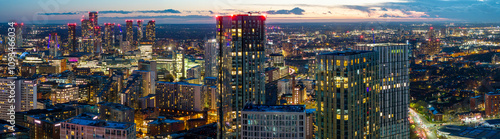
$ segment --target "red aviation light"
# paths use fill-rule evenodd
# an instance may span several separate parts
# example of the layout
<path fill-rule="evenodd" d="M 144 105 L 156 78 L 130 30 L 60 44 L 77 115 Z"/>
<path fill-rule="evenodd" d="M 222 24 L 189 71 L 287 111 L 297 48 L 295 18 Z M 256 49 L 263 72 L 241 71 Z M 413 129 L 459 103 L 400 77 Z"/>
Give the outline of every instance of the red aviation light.
<path fill-rule="evenodd" d="M 430 27 L 430 30 L 433 30 L 433 27 Z"/>

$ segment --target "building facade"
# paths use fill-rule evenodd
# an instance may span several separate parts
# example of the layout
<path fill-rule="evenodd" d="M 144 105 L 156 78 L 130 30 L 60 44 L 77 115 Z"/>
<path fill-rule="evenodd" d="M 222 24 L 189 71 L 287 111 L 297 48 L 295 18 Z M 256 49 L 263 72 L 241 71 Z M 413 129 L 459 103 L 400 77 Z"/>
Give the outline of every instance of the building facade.
<path fill-rule="evenodd" d="M 206 88 L 205 86 L 198 84 L 192 84 L 184 82 L 165 82 L 161 81 L 157 82 L 156 91 L 157 92 L 156 97 L 156 103 L 160 111 L 176 110 L 187 111 L 196 111 L 198 112 L 203 110 L 205 105 L 204 104 L 204 98 L 202 98 Z"/>
<path fill-rule="evenodd" d="M 241 112 L 242 114 L 241 123 L 242 121 L 241 137 L 242 139 L 265 138 L 276 138 L 305 139 L 307 135 L 313 135 L 305 133 L 312 130 L 307 130 L 307 120 L 305 105 L 246 105 Z"/>
<path fill-rule="evenodd" d="M 317 110 L 316 114 L 317 134 L 316 138 L 334 138 L 338 139 L 357 138 L 379 138 L 380 127 L 378 122 L 380 116 L 379 112 L 378 95 L 380 90 L 380 86 L 378 80 L 378 57 L 377 53 L 370 51 L 339 51 L 319 54 L 316 58 L 317 68 L 316 75 L 317 85 L 316 90 Z"/>
<path fill-rule="evenodd" d="M 500 93 L 488 92 L 490 93 L 485 93 L 484 99 L 485 111 L 486 116 L 489 116 L 498 115 L 500 111 Z"/>
<path fill-rule="evenodd" d="M 377 44 L 361 44 L 357 46 L 357 50 L 371 50 L 379 53 L 378 63 L 379 67 L 378 71 L 379 73 L 381 90 L 379 95 L 380 109 L 381 114 L 380 121 L 381 132 L 380 137 L 389 139 L 396 138 L 409 138 L 410 136 L 408 127 L 409 127 L 408 115 L 409 99 L 409 46 L 406 44 L 400 44 L 381 43 Z"/>
<path fill-rule="evenodd" d="M 221 50 L 219 61 L 221 65 L 219 73 L 219 79 L 221 79 L 220 92 L 222 92 L 220 100 L 221 104 L 219 111 L 219 122 L 224 123 L 219 125 L 219 131 L 220 135 L 239 138 L 240 112 L 245 103 L 250 103 L 261 104 L 265 103 L 265 81 L 264 66 L 266 37 L 265 32 L 265 16 L 239 15 L 233 15 L 229 16 L 218 16 L 216 19 L 217 30 L 216 35 L 217 42 Z"/>
<path fill-rule="evenodd" d="M 0 112 L 3 115 L 0 115 L 0 119 L 7 120 L 11 120 L 12 116 L 10 115 L 15 115 L 15 112 L 19 112 L 26 111 L 37 108 L 37 89 L 38 79 L 18 79 L 14 77 L 5 77 L 0 79 L 0 89 L 3 91 L 0 94 L 0 99 L 4 100 L 0 104 Z M 13 107 L 15 109 L 10 109 Z M 14 87 L 14 89 L 10 88 Z"/>
<path fill-rule="evenodd" d="M 120 139 L 124 138 L 131 139 L 136 139 L 136 129 L 134 123 L 118 122 L 111 122 L 102 120 L 81 118 L 76 117 L 67 120 L 61 123 L 60 134 L 60 139 L 72 138 L 93 139 L 97 138 L 116 139 Z"/>

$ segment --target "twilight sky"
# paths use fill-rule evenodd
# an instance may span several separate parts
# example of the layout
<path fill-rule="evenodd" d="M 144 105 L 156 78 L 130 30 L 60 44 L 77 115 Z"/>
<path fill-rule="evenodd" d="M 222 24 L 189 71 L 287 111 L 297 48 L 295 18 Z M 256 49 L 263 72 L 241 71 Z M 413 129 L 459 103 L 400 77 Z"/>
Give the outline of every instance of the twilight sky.
<path fill-rule="evenodd" d="M 376 21 L 384 22 L 399 21 L 439 21 L 462 22 L 500 22 L 500 0 L 7 0 L 3 0 L 0 12 L 0 22 L 15 21 L 34 24 L 50 24 L 79 23 L 82 16 L 88 16 L 87 11 L 99 11 L 99 24 L 107 22 L 121 23 L 128 19 L 156 20 L 158 24 L 167 23 L 179 24 L 190 23 L 215 23 L 214 15 L 226 15 L 251 12 L 255 13 L 259 12 L 268 16 L 268 22 L 343 22 Z"/>

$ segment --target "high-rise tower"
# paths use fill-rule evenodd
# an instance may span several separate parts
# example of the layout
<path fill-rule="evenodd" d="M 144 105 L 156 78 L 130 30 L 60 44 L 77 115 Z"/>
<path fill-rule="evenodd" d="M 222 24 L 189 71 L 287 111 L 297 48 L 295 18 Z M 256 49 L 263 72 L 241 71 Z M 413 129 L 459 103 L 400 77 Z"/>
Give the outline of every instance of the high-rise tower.
<path fill-rule="evenodd" d="M 378 63 L 379 67 L 378 71 L 381 89 L 379 97 L 380 105 L 380 137 L 387 139 L 395 139 L 410 138 L 408 117 L 409 97 L 409 46 L 406 44 L 380 43 L 375 44 L 362 44 L 358 45 L 353 49 L 362 50 L 371 50 L 376 52 L 379 54 Z"/>
<path fill-rule="evenodd" d="M 99 54 L 97 53 L 102 53 L 102 35 L 101 31 L 102 31 L 100 26 L 94 26 L 94 53 Z"/>
<path fill-rule="evenodd" d="M 98 26 L 98 12 L 89 12 L 89 20 L 92 22 L 93 26 Z"/>
<path fill-rule="evenodd" d="M 142 40 L 143 36 L 143 21 L 141 20 L 137 20 L 137 41 L 138 43 Z"/>
<path fill-rule="evenodd" d="M 155 34 L 156 34 L 155 29 L 155 20 L 150 20 L 152 21 L 149 21 L 146 27 L 146 40 L 152 42 L 154 42 L 156 37 Z"/>
<path fill-rule="evenodd" d="M 204 53 L 205 61 L 205 72 L 204 77 L 217 77 L 217 64 L 218 46 L 216 40 L 217 39 L 210 39 L 205 41 L 205 55 Z"/>
<path fill-rule="evenodd" d="M 113 48 L 115 44 L 115 35 L 114 30 L 115 24 L 113 23 L 107 23 L 103 24 L 105 25 L 104 39 L 105 43 L 105 48 L 103 49 L 108 50 L 109 50 Z"/>
<path fill-rule="evenodd" d="M 60 37 L 56 34 L 58 33 L 53 33 L 49 34 L 49 36 L 48 47 L 50 56 L 55 57 L 57 57 L 59 52 L 58 52 L 60 47 L 59 42 Z"/>
<path fill-rule="evenodd" d="M 18 47 L 23 47 L 23 31 L 24 23 L 15 23 L 14 25 L 16 37 L 15 46 Z"/>
<path fill-rule="evenodd" d="M 264 51 L 266 38 L 265 33 L 265 16 L 239 15 L 232 15 L 230 16 L 218 16 L 216 19 L 217 30 L 216 35 L 217 42 L 219 46 L 219 61 L 220 65 L 219 69 L 220 89 L 220 98 L 219 120 L 219 136 L 240 138 L 240 112 L 246 103 L 262 104 L 265 102 L 264 61 L 265 56 Z"/>
<path fill-rule="evenodd" d="M 68 26 L 68 46 L 67 51 L 72 52 L 70 53 L 74 53 L 77 52 L 77 48 L 76 33 L 76 23 L 69 23 Z"/>
<path fill-rule="evenodd" d="M 378 56 L 376 52 L 370 51 L 355 51 L 350 50 L 346 51 L 340 51 L 320 54 L 316 58 L 316 78 L 317 82 L 316 91 L 317 108 L 316 113 L 316 117 L 318 129 L 316 138 L 326 139 L 327 138 L 334 139 L 361 138 L 367 138 L 372 139 L 379 138 L 379 108 L 378 95 L 380 90 L 380 86 L 378 80 Z"/>
<path fill-rule="evenodd" d="M 134 34 L 133 31 L 133 20 L 126 20 L 126 41 L 130 42 L 128 43 L 132 45 L 134 43 L 133 34 Z"/>

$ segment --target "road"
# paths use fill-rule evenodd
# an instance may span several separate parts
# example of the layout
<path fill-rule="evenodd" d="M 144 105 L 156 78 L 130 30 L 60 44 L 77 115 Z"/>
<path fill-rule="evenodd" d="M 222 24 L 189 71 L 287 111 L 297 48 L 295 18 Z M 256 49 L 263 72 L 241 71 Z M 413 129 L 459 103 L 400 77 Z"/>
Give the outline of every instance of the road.
<path fill-rule="evenodd" d="M 410 107 L 410 114 L 411 118 L 416 124 L 416 130 L 420 137 L 424 139 L 436 139 L 437 137 L 437 136 L 434 131 L 437 129 L 434 125 L 436 125 L 431 123 L 425 118 L 425 117 L 420 114 L 416 112 L 412 109 Z"/>

